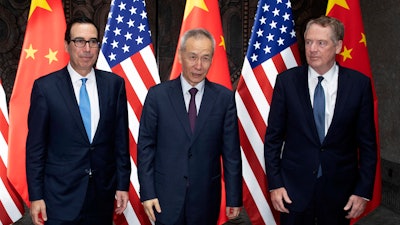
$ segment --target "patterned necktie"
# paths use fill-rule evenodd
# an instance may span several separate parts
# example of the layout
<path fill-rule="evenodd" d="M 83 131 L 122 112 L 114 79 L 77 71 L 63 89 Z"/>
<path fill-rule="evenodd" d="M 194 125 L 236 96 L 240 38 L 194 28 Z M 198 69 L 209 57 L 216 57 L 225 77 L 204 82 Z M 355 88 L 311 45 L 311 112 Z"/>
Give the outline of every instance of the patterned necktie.
<path fill-rule="evenodd" d="M 325 137 L 325 99 L 324 90 L 321 84 L 321 83 L 324 78 L 321 76 L 319 76 L 317 85 L 315 89 L 314 96 L 314 104 L 313 109 L 314 113 L 314 117 L 317 130 L 320 141 L 320 143 L 322 143 Z M 322 168 L 320 163 L 318 170 L 317 176 L 318 178 L 322 176 Z"/>
<path fill-rule="evenodd" d="M 80 93 L 79 98 L 80 102 L 79 107 L 80 111 L 83 121 L 86 131 L 88 137 L 90 142 L 91 142 L 91 116 L 90 103 L 88 93 L 86 88 L 86 84 L 87 78 L 82 78 L 82 85 L 80 89 Z"/>
<path fill-rule="evenodd" d="M 315 122 L 319 137 L 321 143 L 322 143 L 325 137 L 325 99 L 324 90 L 321 84 L 321 83 L 324 78 L 320 75 L 318 78 L 318 83 L 315 89 L 314 96 L 314 107 L 313 105 L 314 116 Z"/>
<path fill-rule="evenodd" d="M 192 132 L 194 131 L 196 119 L 197 117 L 197 111 L 195 101 L 195 96 L 198 91 L 196 88 L 191 88 L 189 91 L 189 92 L 191 95 L 191 99 L 190 99 L 188 112 L 189 120 Z"/>

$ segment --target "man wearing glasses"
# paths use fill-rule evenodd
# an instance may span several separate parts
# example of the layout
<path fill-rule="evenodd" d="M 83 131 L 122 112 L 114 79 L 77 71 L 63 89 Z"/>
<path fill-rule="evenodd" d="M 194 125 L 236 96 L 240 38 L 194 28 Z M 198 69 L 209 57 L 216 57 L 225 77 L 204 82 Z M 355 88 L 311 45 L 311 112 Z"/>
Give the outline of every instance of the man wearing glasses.
<path fill-rule="evenodd" d="M 67 27 L 65 35 L 65 48 L 70 56 L 70 61 L 65 68 L 38 79 L 34 83 L 31 96 L 31 102 L 28 119 L 28 134 L 26 146 L 26 163 L 29 198 L 31 202 L 30 213 L 34 224 L 59 225 L 111 225 L 114 211 L 114 200 L 116 199 L 115 213 L 121 214 L 127 206 L 130 174 L 130 158 L 128 146 L 128 127 L 127 104 L 124 80 L 117 75 L 93 68 L 99 54 L 99 32 L 94 22 L 84 16 L 72 20 Z"/>

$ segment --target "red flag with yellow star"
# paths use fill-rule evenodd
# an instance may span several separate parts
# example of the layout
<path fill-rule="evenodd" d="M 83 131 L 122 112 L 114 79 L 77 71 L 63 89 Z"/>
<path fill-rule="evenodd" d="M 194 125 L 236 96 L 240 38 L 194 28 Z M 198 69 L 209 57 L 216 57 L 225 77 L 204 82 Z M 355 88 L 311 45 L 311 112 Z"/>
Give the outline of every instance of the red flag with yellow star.
<path fill-rule="evenodd" d="M 218 0 L 187 0 L 186 3 L 183 20 L 180 33 L 180 38 L 187 30 L 195 28 L 203 28 L 209 31 L 214 37 L 216 44 L 212 64 L 208 72 L 207 77 L 210 81 L 220 84 L 230 89 L 232 89 L 228 64 L 226 53 L 225 42 L 223 34 Z M 221 175 L 222 189 L 222 195 L 219 220 L 217 224 L 224 224 L 227 220 L 225 207 L 226 203 L 225 188 L 223 177 Z M 180 40 L 179 38 L 173 65 L 170 76 L 171 79 L 178 77 L 182 71 L 181 65 L 178 60 L 178 51 Z"/>
<path fill-rule="evenodd" d="M 343 48 L 341 53 L 337 55 L 337 61 L 340 65 L 359 71 L 368 76 L 372 79 L 372 75 L 368 53 L 366 38 L 363 25 L 360 5 L 358 0 L 328 0 L 326 15 L 336 18 L 343 22 L 345 29 L 345 33 L 343 43 Z M 378 160 L 375 179 L 373 198 L 368 203 L 365 212 L 356 220 L 352 220 L 350 224 L 353 224 L 360 218 L 364 216 L 379 206 L 381 201 L 381 190 L 380 151 L 378 124 L 378 104 L 375 89 L 373 86 L 374 102 L 375 122 L 377 138 L 377 152 Z"/>
<path fill-rule="evenodd" d="M 187 30 L 195 28 L 203 28 L 209 31 L 213 36 L 216 42 L 216 46 L 213 58 L 213 62 L 209 70 L 207 77 L 210 81 L 218 83 L 232 90 L 232 87 L 226 53 L 225 43 L 220 16 L 220 11 L 218 3 L 218 0 L 187 0 L 180 34 L 181 37 Z M 178 77 L 181 72 L 181 65 L 178 60 L 178 47 L 177 48 L 170 77 L 170 79 Z M 180 39 L 178 42 L 178 46 L 179 46 Z"/>
<path fill-rule="evenodd" d="M 66 26 L 65 17 L 61 0 L 32 0 L 29 13 L 25 36 L 15 81 L 10 101 L 9 114 L 9 163 L 7 172 L 9 179 L 26 203 L 29 205 L 26 179 L 25 162 L 25 146 L 28 129 L 27 124 L 27 120 L 30 103 L 30 96 L 34 80 L 44 75 L 62 68 L 67 64 L 69 57 L 64 48 L 64 37 Z"/>

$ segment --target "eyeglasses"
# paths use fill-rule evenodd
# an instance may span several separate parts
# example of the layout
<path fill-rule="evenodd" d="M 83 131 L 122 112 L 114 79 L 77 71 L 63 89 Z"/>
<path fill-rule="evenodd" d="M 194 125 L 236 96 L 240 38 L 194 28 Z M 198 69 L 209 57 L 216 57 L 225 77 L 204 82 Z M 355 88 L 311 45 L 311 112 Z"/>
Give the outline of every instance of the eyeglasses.
<path fill-rule="evenodd" d="M 212 60 L 212 56 L 207 55 L 199 57 L 200 56 L 190 53 L 189 53 L 185 55 L 185 57 L 189 63 L 194 64 L 195 64 L 200 60 L 201 63 L 204 64 L 210 64 Z"/>
<path fill-rule="evenodd" d="M 89 39 L 87 42 L 86 40 L 79 38 L 75 38 L 77 39 L 69 40 L 73 42 L 76 47 L 80 48 L 85 47 L 88 42 L 90 48 L 97 48 L 99 47 L 99 43 L 97 39 L 93 38 L 94 39 Z"/>

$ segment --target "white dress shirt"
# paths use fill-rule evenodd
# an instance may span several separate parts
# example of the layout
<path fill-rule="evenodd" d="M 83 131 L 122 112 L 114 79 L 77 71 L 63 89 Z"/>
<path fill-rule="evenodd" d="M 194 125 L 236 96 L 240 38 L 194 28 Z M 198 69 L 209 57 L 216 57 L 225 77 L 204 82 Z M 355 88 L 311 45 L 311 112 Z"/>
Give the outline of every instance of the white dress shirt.
<path fill-rule="evenodd" d="M 185 79 L 182 75 L 180 76 L 182 88 L 186 109 L 188 111 L 191 95 L 189 92 L 190 89 L 193 88 Z M 197 88 L 198 91 L 195 96 L 195 102 L 196 106 L 197 114 L 199 113 L 201 103 L 204 92 L 205 79 L 195 86 L 193 87 Z"/>
<path fill-rule="evenodd" d="M 338 79 L 338 67 L 335 63 L 329 71 L 322 75 L 319 74 L 309 66 L 308 79 L 308 83 L 311 102 L 312 106 L 313 106 L 315 88 L 318 82 L 318 76 L 323 76 L 324 78 L 321 83 L 324 90 L 325 98 L 325 136 L 333 119 L 336 100 L 337 95 Z"/>
<path fill-rule="evenodd" d="M 82 84 L 81 78 L 87 78 L 86 84 L 86 88 L 88 93 L 90 103 L 91 117 L 91 140 L 89 141 L 92 141 L 96 131 L 98 124 L 100 116 L 98 93 L 95 72 L 94 74 L 94 69 L 91 70 L 89 74 L 85 77 L 83 77 L 74 70 L 70 64 L 68 64 L 67 68 L 70 75 L 74 90 L 76 99 L 79 106 L 80 99 L 79 101 L 79 95 Z"/>

